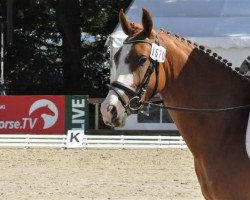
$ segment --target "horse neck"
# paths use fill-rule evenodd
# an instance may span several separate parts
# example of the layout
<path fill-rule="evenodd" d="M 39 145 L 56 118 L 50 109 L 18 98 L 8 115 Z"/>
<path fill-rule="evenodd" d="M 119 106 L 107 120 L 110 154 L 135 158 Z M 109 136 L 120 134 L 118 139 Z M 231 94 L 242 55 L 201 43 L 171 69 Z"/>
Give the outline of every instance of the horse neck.
<path fill-rule="evenodd" d="M 245 103 L 240 101 L 245 99 L 247 94 L 249 94 L 249 81 L 244 78 L 231 68 L 225 65 L 225 63 L 221 62 L 208 54 L 205 53 L 198 48 L 182 40 L 174 38 L 170 36 L 164 40 L 166 40 L 165 46 L 167 50 L 167 60 L 164 67 L 165 67 L 167 87 L 162 91 L 162 95 L 167 96 L 168 102 L 177 106 L 201 107 L 208 106 L 217 108 L 234 106 L 237 103 Z"/>
<path fill-rule="evenodd" d="M 165 46 L 167 50 L 167 60 L 164 66 L 166 74 L 167 84 L 166 88 L 161 93 L 165 103 L 172 106 L 196 108 L 219 108 L 250 104 L 250 84 L 231 69 L 213 57 L 201 51 L 193 45 L 179 39 L 176 39 L 170 36 L 166 36 L 165 41 Z M 170 112 L 171 115 L 182 135 L 193 153 L 197 150 L 193 146 L 198 146 L 202 147 L 206 142 L 206 147 L 210 145 L 214 147 L 218 142 L 218 147 L 221 143 L 220 138 L 223 139 L 227 123 L 232 123 L 228 113 L 216 114 Z M 221 124 L 215 125 L 213 121 L 216 121 Z"/>
<path fill-rule="evenodd" d="M 189 44 L 184 41 L 170 37 L 167 41 L 166 47 L 167 51 L 167 62 L 165 63 L 165 67 L 167 83 L 167 89 L 163 92 L 167 91 L 169 102 L 172 98 L 175 104 L 180 104 L 185 103 L 186 106 L 203 106 L 203 104 L 213 106 L 226 107 L 225 103 L 229 104 L 228 106 L 236 100 L 237 102 L 242 95 L 245 96 L 242 92 L 244 88 L 248 89 L 249 83 L 242 77 L 229 67 L 228 67 L 223 63 L 211 56 L 203 52 L 194 46 Z M 219 100 L 222 100 L 221 105 L 220 104 Z M 238 98 L 234 98 L 236 94 Z M 209 98 L 209 102 L 205 101 Z M 189 98 L 194 97 L 196 98 Z"/>

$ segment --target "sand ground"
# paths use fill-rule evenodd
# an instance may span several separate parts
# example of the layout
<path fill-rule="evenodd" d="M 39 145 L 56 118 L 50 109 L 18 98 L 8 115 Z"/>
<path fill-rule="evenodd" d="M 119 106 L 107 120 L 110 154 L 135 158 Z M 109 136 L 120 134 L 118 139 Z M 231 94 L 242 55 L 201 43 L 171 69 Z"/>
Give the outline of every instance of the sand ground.
<path fill-rule="evenodd" d="M 13 200 L 29 199 L 33 200 L 75 200 L 79 199 L 108 200 L 190 200 L 204 200 L 201 194 L 199 185 L 194 170 L 192 157 L 188 149 L 155 149 L 153 150 L 123 149 L 27 149 L 0 149 L 0 199 Z"/>

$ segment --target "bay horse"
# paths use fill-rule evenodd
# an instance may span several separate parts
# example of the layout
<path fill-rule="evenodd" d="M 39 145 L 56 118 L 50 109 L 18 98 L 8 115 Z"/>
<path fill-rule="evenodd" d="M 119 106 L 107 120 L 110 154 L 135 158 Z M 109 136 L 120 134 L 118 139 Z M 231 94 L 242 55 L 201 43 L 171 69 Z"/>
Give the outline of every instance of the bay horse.
<path fill-rule="evenodd" d="M 123 126 L 127 116 L 140 110 L 143 102 L 149 101 L 158 92 L 166 106 L 185 107 L 200 109 L 219 109 L 250 104 L 250 81 L 231 67 L 231 64 L 210 50 L 196 44 L 178 35 L 174 36 L 161 30 L 157 31 L 153 29 L 153 22 L 150 13 L 143 8 L 142 24 L 136 24 L 127 19 L 123 11 L 118 14 L 122 28 L 127 37 L 123 45 L 114 56 L 117 69 L 115 81 L 111 83 L 109 92 L 101 107 L 101 111 L 104 122 L 109 125 L 115 127 Z M 194 159 L 195 170 L 199 181 L 204 198 L 208 200 L 250 200 L 250 159 L 246 151 L 245 140 L 249 113 L 249 109 L 235 109 L 230 111 L 218 112 L 195 112 L 169 111 L 171 116 L 192 154 Z"/>

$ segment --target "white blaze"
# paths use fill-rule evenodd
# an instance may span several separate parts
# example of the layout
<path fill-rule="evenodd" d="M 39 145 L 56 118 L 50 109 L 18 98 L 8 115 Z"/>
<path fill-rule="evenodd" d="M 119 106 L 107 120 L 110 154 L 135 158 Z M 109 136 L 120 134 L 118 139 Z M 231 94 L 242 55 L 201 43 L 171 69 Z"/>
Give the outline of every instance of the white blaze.
<path fill-rule="evenodd" d="M 109 106 L 111 105 L 115 105 L 115 106 L 119 105 L 119 101 L 118 97 L 113 90 L 110 90 L 107 96 L 104 101 L 101 105 L 101 110 L 102 116 L 104 120 L 104 121 L 108 121 L 111 122 L 112 116 L 109 112 L 107 112 Z M 123 108 L 119 108 L 122 106 L 119 106 L 117 112 L 120 113 L 125 111 L 119 110 Z"/>
<path fill-rule="evenodd" d="M 113 117 L 111 113 L 108 111 L 108 107 L 111 105 L 115 106 L 117 110 L 117 116 L 120 120 L 120 125 L 124 125 L 124 122 L 127 115 L 125 112 L 125 109 L 119 99 L 119 98 L 116 93 L 112 90 L 110 90 L 105 100 L 101 105 L 101 111 L 104 122 L 111 122 Z M 131 49 L 132 44 L 127 44 L 123 46 L 119 57 L 117 69 L 115 77 L 115 80 L 120 82 L 130 87 L 133 83 L 133 76 L 131 72 L 130 71 L 129 66 L 125 61 Z M 123 96 L 124 92 L 123 90 L 119 90 L 120 94 Z"/>
<path fill-rule="evenodd" d="M 131 49 L 132 44 L 124 44 L 122 48 L 119 59 L 119 65 L 117 67 L 116 76 L 115 80 L 116 80 L 128 86 L 131 86 L 133 83 L 133 76 L 129 69 L 129 65 L 126 63 L 125 62 L 127 56 Z M 119 91 L 122 93 L 123 95 L 123 91 Z"/>

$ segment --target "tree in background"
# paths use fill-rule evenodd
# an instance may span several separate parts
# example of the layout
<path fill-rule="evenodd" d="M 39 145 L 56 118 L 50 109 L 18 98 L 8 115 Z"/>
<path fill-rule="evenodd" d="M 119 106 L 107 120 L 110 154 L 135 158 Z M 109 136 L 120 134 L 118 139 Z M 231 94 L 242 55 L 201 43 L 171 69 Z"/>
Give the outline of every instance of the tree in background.
<path fill-rule="evenodd" d="M 13 94 L 52 94 L 59 91 L 60 93 L 63 85 L 62 74 L 62 60 L 61 37 L 57 29 L 55 12 L 56 2 L 54 1 L 39 1 L 23 0 L 21 1 L 15 0 L 13 4 L 13 44 L 10 46 L 6 44 L 7 49 L 5 63 L 6 80 L 8 81 L 8 93 Z"/>
<path fill-rule="evenodd" d="M 80 84 L 79 80 L 81 80 L 83 76 L 83 68 L 81 62 L 81 44 L 80 40 L 81 36 L 80 27 L 80 6 L 78 0 L 57 0 L 57 9 L 56 7 L 58 29 L 62 37 L 62 50 L 63 72 L 63 90 L 64 94 L 77 94 L 79 90 L 78 84 L 79 86 Z"/>
<path fill-rule="evenodd" d="M 108 38 L 109 34 L 111 34 L 116 26 L 119 20 L 118 15 L 121 8 L 126 9 L 132 1 L 130 0 L 122 0 L 118 1 L 110 0 L 102 1 L 104 0 L 95 0 L 91 1 L 87 0 L 82 0 L 81 8 L 82 12 L 81 14 L 82 32 L 86 33 L 85 38 L 83 38 L 82 48 L 83 50 L 83 62 L 85 74 L 84 75 L 86 79 L 91 79 L 91 77 L 95 77 L 91 83 L 87 83 L 91 85 L 86 85 L 85 91 L 88 91 L 88 94 L 92 94 L 92 90 L 99 91 L 99 96 L 106 96 L 107 92 L 106 84 L 108 83 L 109 79 L 109 69 L 104 66 L 103 64 L 107 59 L 106 55 L 107 51 L 107 47 L 105 47 L 105 43 Z M 97 94 L 93 94 L 94 96 L 98 96 Z M 92 39 L 95 42 L 91 42 Z"/>
<path fill-rule="evenodd" d="M 108 36 L 114 29 L 118 21 L 118 13 L 121 8 L 126 9 L 131 1 L 125 0 L 116 1 L 112 0 L 80 0 L 21 0 L 23 1 L 14 0 L 13 7 L 13 44 L 7 48 L 5 64 L 6 78 L 8 81 L 8 94 L 87 94 L 93 97 L 98 97 L 105 96 L 107 90 L 105 85 L 109 80 L 109 70 L 102 64 L 105 62 L 107 49 L 105 45 Z M 7 0 L 1 1 L 1 8 L 6 9 L 5 5 Z M 2 10 L 3 15 L 6 16 L 6 11 Z"/>

